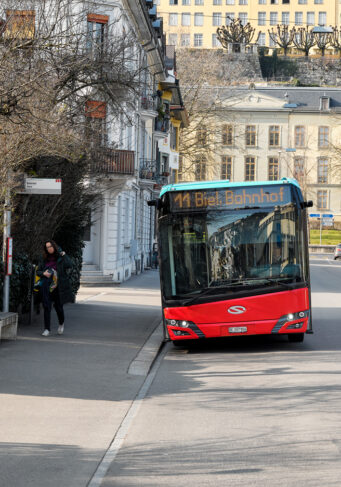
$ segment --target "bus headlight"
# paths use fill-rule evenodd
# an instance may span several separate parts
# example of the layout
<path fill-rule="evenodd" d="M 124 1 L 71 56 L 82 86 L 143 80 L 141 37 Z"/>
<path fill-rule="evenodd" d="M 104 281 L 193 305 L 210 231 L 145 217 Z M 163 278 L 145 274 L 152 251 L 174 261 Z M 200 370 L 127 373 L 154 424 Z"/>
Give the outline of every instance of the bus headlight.
<path fill-rule="evenodd" d="M 287 317 L 288 321 L 292 321 L 294 319 L 294 315 L 291 313 L 287 315 Z"/>
<path fill-rule="evenodd" d="M 183 328 L 187 328 L 190 327 L 191 322 L 184 320 L 173 320 L 175 319 L 168 320 L 167 318 L 166 323 L 167 325 L 179 327 Z"/>

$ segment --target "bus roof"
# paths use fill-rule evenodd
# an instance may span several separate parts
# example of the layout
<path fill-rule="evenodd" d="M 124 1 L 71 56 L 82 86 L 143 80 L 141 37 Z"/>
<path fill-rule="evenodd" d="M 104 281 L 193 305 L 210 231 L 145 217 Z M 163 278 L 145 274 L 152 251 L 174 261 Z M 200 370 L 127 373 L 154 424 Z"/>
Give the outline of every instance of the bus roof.
<path fill-rule="evenodd" d="M 290 178 L 282 178 L 281 180 L 273 181 L 259 181 L 237 182 L 229 182 L 228 180 L 208 181 L 187 182 L 181 183 L 170 184 L 161 188 L 160 197 L 164 194 L 171 191 L 181 191 L 201 189 L 221 188 L 244 187 L 252 186 L 256 187 L 272 185 L 294 184 L 293 185 L 300 189 L 299 184 L 296 179 Z"/>

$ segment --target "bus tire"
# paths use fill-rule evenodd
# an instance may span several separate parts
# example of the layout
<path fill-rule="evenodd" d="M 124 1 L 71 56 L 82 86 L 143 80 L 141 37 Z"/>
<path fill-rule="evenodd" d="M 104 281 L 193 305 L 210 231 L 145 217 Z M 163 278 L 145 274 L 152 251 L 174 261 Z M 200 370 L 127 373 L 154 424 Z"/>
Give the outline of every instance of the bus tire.
<path fill-rule="evenodd" d="M 304 333 L 293 333 L 288 335 L 289 342 L 294 343 L 303 342 L 304 340 Z"/>

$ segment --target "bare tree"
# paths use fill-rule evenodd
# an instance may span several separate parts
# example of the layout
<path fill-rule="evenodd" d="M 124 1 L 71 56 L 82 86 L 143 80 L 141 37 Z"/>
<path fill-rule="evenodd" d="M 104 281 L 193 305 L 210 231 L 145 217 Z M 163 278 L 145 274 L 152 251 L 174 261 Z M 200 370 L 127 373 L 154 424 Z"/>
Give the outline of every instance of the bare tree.
<path fill-rule="evenodd" d="M 289 29 L 288 25 L 277 25 L 277 27 L 276 32 L 273 28 L 270 30 L 268 30 L 270 39 L 271 39 L 273 43 L 277 45 L 284 50 L 284 54 L 286 57 L 288 49 L 292 44 L 293 42 L 293 31 Z"/>
<path fill-rule="evenodd" d="M 333 32 L 330 35 L 330 45 L 336 49 L 338 50 L 340 56 L 341 54 L 341 29 L 335 26 L 333 27 L 332 28 Z"/>
<path fill-rule="evenodd" d="M 141 88 L 141 75 L 134 33 L 124 29 L 119 9 L 114 21 L 110 24 L 108 18 L 101 28 L 94 32 L 88 16 L 88 11 L 82 3 L 69 0 L 14 1 L 5 0 L 1 2 L 0 13 L 0 141 L 2 149 L 0 168 L 0 203 L 7 188 L 15 186 L 15 179 L 10 175 L 20 171 L 32 172 L 36 175 L 56 174 L 57 167 L 65 173 L 60 175 L 71 181 L 72 175 L 85 192 L 84 179 L 87 173 L 87 160 L 91 160 L 92 151 L 108 144 L 108 125 L 112 125 L 121 117 L 131 121 L 131 114 L 136 105 L 136 100 Z M 68 198 L 50 198 L 48 202 L 36 197 L 37 207 L 33 209 L 33 198 L 26 206 L 18 202 L 20 209 L 18 219 L 22 224 L 29 208 L 41 217 L 35 220 L 34 232 L 40 237 L 55 232 L 65 214 L 79 198 L 79 191 L 72 191 L 72 183 L 70 182 Z M 50 162 L 45 168 L 41 166 L 45 160 Z M 84 29 L 88 17 L 88 30 Z"/>
<path fill-rule="evenodd" d="M 297 29 L 294 27 L 292 30 L 292 34 L 293 36 L 292 41 L 295 47 L 299 50 L 304 52 L 305 56 L 309 56 L 310 49 L 316 45 L 316 39 L 313 33 L 313 29 L 308 27 L 301 27 Z"/>
<path fill-rule="evenodd" d="M 230 24 L 228 25 L 217 28 L 217 35 L 220 42 L 224 49 L 230 45 L 234 46 L 234 49 L 237 49 L 241 44 L 248 45 L 250 44 L 255 34 L 255 28 L 253 28 L 249 22 L 245 26 L 239 18 L 235 19 L 230 18 Z"/>

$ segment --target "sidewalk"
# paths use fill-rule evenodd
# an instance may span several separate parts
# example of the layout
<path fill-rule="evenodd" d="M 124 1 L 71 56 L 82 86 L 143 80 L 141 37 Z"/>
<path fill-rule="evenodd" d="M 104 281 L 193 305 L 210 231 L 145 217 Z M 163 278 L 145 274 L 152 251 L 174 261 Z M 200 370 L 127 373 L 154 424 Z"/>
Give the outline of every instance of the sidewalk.
<path fill-rule="evenodd" d="M 144 376 L 128 374 L 129 368 L 143 346 L 161 320 L 161 311 L 158 272 L 153 270 L 134 277 L 119 287 L 82 288 L 78 295 L 77 303 L 65 307 L 66 316 L 64 336 L 56 335 L 57 321 L 53 310 L 52 335 L 46 338 L 41 336 L 42 328 L 42 315 L 33 326 L 21 326 L 16 342 L 0 342 L 0 428 L 1 432 L 0 455 L 0 485 L 7 487 L 33 486 L 38 487 L 79 487 L 86 486 L 113 438 L 144 380 Z"/>

